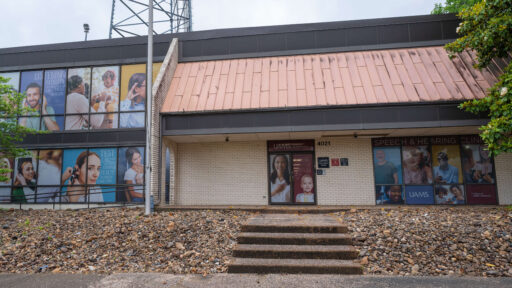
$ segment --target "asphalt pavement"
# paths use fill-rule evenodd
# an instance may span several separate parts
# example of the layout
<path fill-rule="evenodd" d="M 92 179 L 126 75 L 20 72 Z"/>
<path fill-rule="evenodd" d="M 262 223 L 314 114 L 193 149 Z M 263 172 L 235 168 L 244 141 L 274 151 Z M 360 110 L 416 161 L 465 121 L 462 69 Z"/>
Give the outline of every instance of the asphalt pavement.
<path fill-rule="evenodd" d="M 102 275 L 94 274 L 0 274 L 0 287 L 6 288 L 17 287 L 23 288 L 42 287 L 64 288 L 71 287 L 105 287 L 109 288 L 128 287 L 132 288 L 145 287 L 213 287 L 294 287 L 351 287 L 355 288 L 366 287 L 409 287 L 413 288 L 420 287 L 435 288 L 448 287 L 461 287 L 465 288 L 472 287 L 501 288 L 512 287 L 512 278 L 457 277 L 412 277 L 390 276 L 367 276 L 320 275 L 304 274 L 297 275 L 275 274 L 260 275 L 252 274 L 215 274 L 204 277 L 200 275 L 181 275 L 150 273 L 125 273 L 123 274 Z"/>

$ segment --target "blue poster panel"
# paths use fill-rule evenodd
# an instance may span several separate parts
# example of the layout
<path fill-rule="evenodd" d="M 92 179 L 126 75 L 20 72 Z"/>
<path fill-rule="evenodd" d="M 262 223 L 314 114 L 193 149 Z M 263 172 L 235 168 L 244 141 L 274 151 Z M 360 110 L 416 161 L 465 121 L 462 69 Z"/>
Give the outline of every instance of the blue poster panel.
<path fill-rule="evenodd" d="M 464 185 L 451 184 L 453 185 L 436 185 L 435 190 L 435 200 L 436 204 L 445 204 L 443 205 L 449 204 L 458 205 L 465 204 L 465 200 Z"/>
<path fill-rule="evenodd" d="M 52 115 L 53 114 L 64 114 L 64 107 L 66 91 L 66 69 L 58 69 L 56 70 L 46 70 L 44 74 L 44 86 L 42 114 Z M 45 98 L 47 103 L 46 106 L 46 114 L 45 111 L 44 102 Z"/>
<path fill-rule="evenodd" d="M 402 190 L 403 190 L 401 185 L 376 185 L 376 204 L 404 204 L 404 194 Z"/>
<path fill-rule="evenodd" d="M 119 148 L 117 183 L 128 185 L 120 188 L 117 197 L 118 202 L 144 202 L 144 196 L 142 192 L 144 181 L 144 147 L 129 147 L 127 148 Z"/>
<path fill-rule="evenodd" d="M 38 175 L 37 174 L 37 151 L 31 151 L 31 155 L 23 157 L 17 158 L 15 162 L 14 181 L 14 187 L 12 191 L 12 201 L 16 203 L 34 203 L 35 201 L 36 188 Z"/>
<path fill-rule="evenodd" d="M 374 160 L 375 184 L 402 184 L 402 168 L 401 162 L 400 147 L 373 147 Z"/>
<path fill-rule="evenodd" d="M 145 112 L 135 112 L 133 113 L 121 113 L 120 116 L 120 128 L 143 128 L 145 123 Z"/>
<path fill-rule="evenodd" d="M 89 128 L 89 100 L 90 94 L 91 72 L 91 68 L 75 68 L 71 69 L 68 69 L 67 84 L 66 111 L 65 128 L 67 130 L 84 130 Z M 103 119 L 100 119 L 99 124 L 95 123 L 99 128 Z"/>
<path fill-rule="evenodd" d="M 434 204 L 434 198 L 433 187 L 431 186 L 406 186 L 405 188 L 406 200 L 407 204 L 418 204 L 429 205 Z"/>
<path fill-rule="evenodd" d="M 62 162 L 63 150 L 57 149 L 50 150 L 39 150 L 39 165 L 37 199 L 37 203 L 55 202 L 59 202 L 59 196 L 61 181 L 61 166 Z"/>
<path fill-rule="evenodd" d="M 39 115 L 40 111 L 41 101 L 43 75 L 43 71 L 42 70 L 38 71 L 26 71 L 21 73 L 21 78 L 20 93 L 26 93 L 25 98 L 22 105 L 37 110 L 29 114 L 32 115 Z M 29 121 L 21 123 L 20 124 L 26 127 L 34 129 L 39 129 L 39 120 L 35 121 Z"/>
<path fill-rule="evenodd" d="M 88 159 L 89 170 L 88 185 L 97 185 L 90 188 L 90 202 L 115 202 L 115 190 L 113 186 L 105 185 L 100 184 L 116 184 L 117 148 L 101 148 L 99 149 L 89 149 L 89 161 Z"/>
<path fill-rule="evenodd" d="M 404 179 L 404 184 L 432 184 L 433 180 L 432 170 L 431 163 L 431 156 L 427 145 L 422 145 L 420 146 L 403 146 L 402 148 Z"/>

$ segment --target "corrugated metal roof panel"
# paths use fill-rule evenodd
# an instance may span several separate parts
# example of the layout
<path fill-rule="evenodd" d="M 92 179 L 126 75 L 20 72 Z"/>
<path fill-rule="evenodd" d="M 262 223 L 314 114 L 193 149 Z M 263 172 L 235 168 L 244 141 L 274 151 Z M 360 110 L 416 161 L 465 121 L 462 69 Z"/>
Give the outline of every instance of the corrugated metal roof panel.
<path fill-rule="evenodd" d="M 480 71 L 472 67 L 475 62 L 475 53 L 465 52 L 450 61 L 444 47 L 435 47 L 322 54 L 199 62 L 180 63 L 177 68 L 161 112 L 192 112 L 230 110 L 247 110 L 251 109 L 366 104 L 380 103 L 385 104 L 415 102 L 431 102 L 482 98 L 486 90 L 495 83 L 497 77 L 487 70 Z"/>

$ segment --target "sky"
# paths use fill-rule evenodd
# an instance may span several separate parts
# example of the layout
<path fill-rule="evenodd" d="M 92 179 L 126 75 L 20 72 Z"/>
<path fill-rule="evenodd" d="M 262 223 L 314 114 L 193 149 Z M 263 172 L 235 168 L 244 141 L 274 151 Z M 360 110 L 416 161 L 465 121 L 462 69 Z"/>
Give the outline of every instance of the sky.
<path fill-rule="evenodd" d="M 192 27 L 193 31 L 229 28 L 337 21 L 429 14 L 436 3 L 445 2 L 441 0 L 260 0 L 192 0 Z M 112 9 L 112 0 L 0 0 L 0 6 L 3 12 L 0 18 L 0 35 L 4 35 L 0 40 L 0 48 L 80 41 L 84 40 L 83 23 L 91 25 L 87 40 L 108 39 Z M 127 10 L 120 2 L 116 0 L 115 18 L 117 22 L 128 17 Z M 159 27 L 154 27 L 157 32 L 166 30 Z M 141 17 L 147 19 L 147 13 L 142 13 Z M 159 20 L 159 15 L 155 13 L 154 19 Z M 138 0 L 145 3 L 148 0 Z"/>

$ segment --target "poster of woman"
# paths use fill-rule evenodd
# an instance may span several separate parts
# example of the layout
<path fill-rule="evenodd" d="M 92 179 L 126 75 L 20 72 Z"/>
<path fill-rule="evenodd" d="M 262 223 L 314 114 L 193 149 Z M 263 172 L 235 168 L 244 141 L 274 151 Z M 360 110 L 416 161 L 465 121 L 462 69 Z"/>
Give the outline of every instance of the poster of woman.
<path fill-rule="evenodd" d="M 34 203 L 36 195 L 37 175 L 37 151 L 31 151 L 31 156 L 16 158 L 15 164 L 14 179 L 12 194 L 12 202 L 17 203 Z"/>
<path fill-rule="evenodd" d="M 291 199 L 291 189 L 290 158 L 290 154 L 277 154 L 275 155 L 270 155 L 270 170 L 271 172 L 269 176 L 270 188 L 270 195 L 271 203 L 289 203 Z"/>
<path fill-rule="evenodd" d="M 477 144 L 472 144 L 468 145 L 464 145 L 462 153 L 463 173 L 464 181 L 465 183 L 474 184 L 493 184 L 495 181 L 493 170 L 493 163 L 488 151 L 485 145 Z"/>
<path fill-rule="evenodd" d="M 143 202 L 144 200 L 143 190 L 144 178 L 144 147 L 128 147 L 128 148 L 119 148 L 117 183 L 127 185 L 118 190 L 117 201 L 122 202 Z"/>
<path fill-rule="evenodd" d="M 402 158 L 404 170 L 404 184 L 431 184 L 433 180 L 432 170 L 431 165 L 431 158 L 428 146 L 402 146 Z"/>

